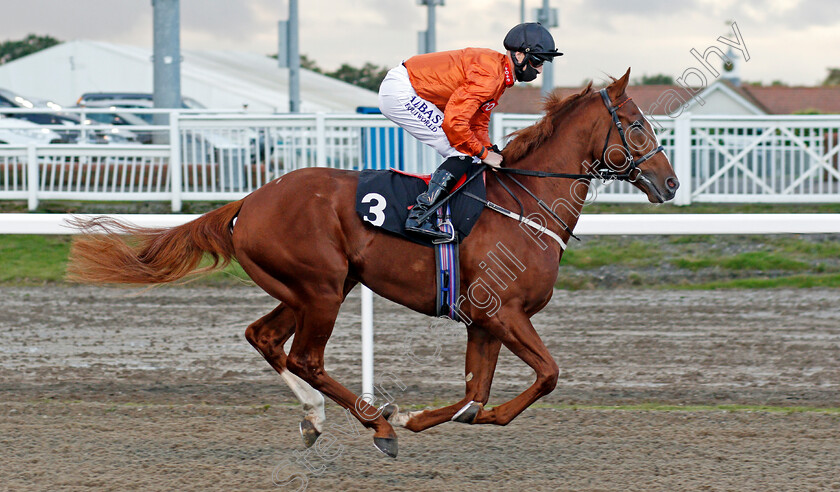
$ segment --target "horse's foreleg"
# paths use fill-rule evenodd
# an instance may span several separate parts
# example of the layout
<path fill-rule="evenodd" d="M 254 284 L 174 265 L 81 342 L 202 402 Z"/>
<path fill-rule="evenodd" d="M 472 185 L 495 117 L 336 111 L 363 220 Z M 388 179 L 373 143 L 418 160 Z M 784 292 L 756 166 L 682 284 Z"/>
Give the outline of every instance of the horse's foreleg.
<path fill-rule="evenodd" d="M 331 300 L 322 296 L 307 298 L 295 312 L 297 329 L 287 361 L 288 369 L 344 408 L 366 427 L 374 429 L 374 445 L 388 456 L 397 457 L 397 442 L 396 435 L 392 427 L 382 415 L 382 411 L 369 404 L 329 376 L 324 367 L 324 349 L 332 331 L 342 298 Z"/>
<path fill-rule="evenodd" d="M 302 404 L 306 414 L 300 425 L 300 429 L 306 446 L 311 446 L 317 439 L 323 429 L 325 418 L 323 395 L 286 369 L 287 356 L 284 350 L 284 345 L 295 331 L 295 322 L 293 312 L 282 303 L 271 312 L 246 328 L 245 337 L 251 344 L 281 376 Z"/>
<path fill-rule="evenodd" d="M 392 422 L 403 425 L 410 430 L 418 432 L 439 424 L 452 420 L 458 412 L 473 404 L 477 410 L 487 403 L 501 344 L 500 340 L 483 329 L 471 325 L 467 330 L 468 337 L 465 361 L 465 373 L 466 389 L 464 399 L 452 405 L 438 409 L 396 414 L 391 418 Z"/>
<path fill-rule="evenodd" d="M 529 406 L 543 396 L 550 393 L 555 388 L 559 374 L 559 369 L 525 313 L 521 311 L 503 310 L 482 324 L 486 329 L 536 372 L 536 381 L 526 390 L 511 400 L 489 410 L 479 409 L 472 421 L 467 423 L 506 425 Z"/>

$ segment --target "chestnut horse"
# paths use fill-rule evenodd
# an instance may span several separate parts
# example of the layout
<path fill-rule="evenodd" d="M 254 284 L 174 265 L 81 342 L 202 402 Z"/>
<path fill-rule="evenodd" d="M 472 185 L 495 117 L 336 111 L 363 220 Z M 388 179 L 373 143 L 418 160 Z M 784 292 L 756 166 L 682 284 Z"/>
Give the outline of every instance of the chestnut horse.
<path fill-rule="evenodd" d="M 405 413 L 373 407 L 331 377 L 324 369 L 324 351 L 343 300 L 359 282 L 382 296 L 418 312 L 434 316 L 436 299 L 433 250 L 365 225 L 354 210 L 359 172 L 324 168 L 307 168 L 285 174 L 244 198 L 171 229 L 143 229 L 98 218 L 78 225 L 87 233 L 74 242 L 68 271 L 70 280 L 85 282 L 154 284 L 175 281 L 194 271 L 207 253 L 216 261 L 199 273 L 223 266 L 235 258 L 255 283 L 280 302 L 279 306 L 247 328 L 246 338 L 302 399 L 309 413 L 301 426 L 307 446 L 313 443 L 323 427 L 323 393 L 357 418 L 365 426 L 374 430 L 374 445 L 390 457 L 397 454 L 396 434 L 389 420 L 417 432 L 451 420 L 473 424 L 507 424 L 535 401 L 555 389 L 559 368 L 529 320 L 552 296 L 564 245 L 488 209 L 484 212 L 460 247 L 460 280 L 463 293 L 487 270 L 486 255 L 502 244 L 521 264 L 515 279 L 495 288 L 499 301 L 491 308 L 471 295 L 457 307 L 468 321 L 465 363 L 466 394 L 460 402 L 438 409 Z M 515 178 L 552 206 L 557 218 L 542 216 L 543 232 L 567 241 L 577 221 L 592 174 L 606 167 L 603 161 L 630 163 L 633 184 L 646 194 L 650 202 L 661 203 L 674 197 L 678 183 L 668 159 L 656 142 L 652 128 L 625 93 L 630 71 L 607 87 L 603 96 L 589 87 L 565 100 L 549 95 L 543 120 L 518 132 L 503 152 L 505 168 L 583 174 L 588 178 L 567 179 L 520 174 Z M 501 344 L 508 348 L 536 372 L 536 381 L 514 399 L 485 410 Z M 534 219 L 541 209 L 521 188 L 512 187 L 516 199 L 488 174 L 487 200 Z M 295 335 L 287 356 L 283 343 Z"/>

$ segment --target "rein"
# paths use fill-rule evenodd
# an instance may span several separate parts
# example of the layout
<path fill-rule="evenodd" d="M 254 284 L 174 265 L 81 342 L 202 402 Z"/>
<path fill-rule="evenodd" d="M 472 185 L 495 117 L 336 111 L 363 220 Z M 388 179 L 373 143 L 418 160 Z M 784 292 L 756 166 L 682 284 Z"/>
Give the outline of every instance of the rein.
<path fill-rule="evenodd" d="M 614 125 L 609 128 L 602 153 L 601 162 L 606 163 L 606 154 L 609 149 L 609 143 L 613 127 L 618 131 L 625 154 L 625 161 L 630 163 L 627 172 L 621 173 L 611 170 L 600 172 L 596 171 L 586 174 L 562 173 L 499 167 L 491 169 L 498 172 L 495 176 L 502 187 L 517 203 L 520 209 L 521 214 L 516 214 L 494 203 L 467 192 L 463 194 L 484 204 L 487 208 L 522 222 L 539 231 L 547 233 L 559 243 L 564 251 L 567 245 L 564 241 L 546 227 L 524 217 L 524 207 L 521 201 L 516 195 L 501 179 L 502 175 L 507 174 L 507 178 L 511 180 L 533 198 L 541 208 L 549 213 L 565 230 L 572 237 L 580 241 L 569 226 L 542 200 L 511 175 L 521 175 L 541 178 L 592 179 L 612 180 L 634 182 L 639 176 L 640 172 L 638 166 L 664 150 L 663 146 L 659 146 L 638 159 L 633 160 L 631 151 L 626 139 L 625 131 L 616 112 L 632 99 L 629 97 L 617 106 L 613 105 L 605 88 L 598 91 L 611 117 Z M 423 221 L 457 193 L 451 193 L 435 207 L 418 219 Z M 483 169 L 467 179 L 462 187 L 483 173 Z M 639 171 L 634 178 L 633 171 Z M 479 164 L 485 167 L 490 167 L 485 164 Z"/>
<path fill-rule="evenodd" d="M 626 139 L 625 131 L 618 117 L 617 110 L 633 99 L 628 98 L 617 106 L 613 105 L 605 88 L 599 91 L 601 98 L 610 114 L 614 124 L 608 131 L 602 152 L 601 163 L 607 162 L 606 153 L 609 149 L 609 143 L 613 127 L 617 128 L 625 153 L 626 161 L 630 162 L 627 172 L 623 173 L 610 170 L 585 174 L 563 173 L 507 168 L 495 168 L 502 173 L 530 176 L 542 178 L 594 179 L 625 181 L 632 182 L 638 179 L 638 173 L 634 178 L 633 173 L 638 170 L 638 166 L 664 150 L 663 145 L 659 146 L 638 159 L 633 160 L 631 151 Z"/>
<path fill-rule="evenodd" d="M 480 198 L 468 192 L 463 193 L 468 197 L 481 201 L 486 207 L 497 212 L 525 223 L 533 228 L 545 232 L 549 229 L 524 218 L 524 206 L 517 196 L 505 185 L 501 178 L 505 175 L 534 199 L 541 208 L 549 213 L 565 230 L 572 237 L 580 241 L 569 226 L 543 201 L 524 185 L 511 175 L 521 175 L 541 178 L 590 179 L 612 180 L 633 182 L 640 177 L 638 173 L 633 177 L 634 170 L 640 172 L 638 166 L 664 150 L 663 146 L 659 146 L 638 159 L 633 160 L 631 151 L 626 139 L 625 131 L 618 117 L 617 112 L 622 106 L 631 101 L 629 97 L 615 107 L 605 89 L 598 91 L 611 117 L 614 125 L 609 128 L 602 153 L 601 162 L 607 163 L 606 153 L 609 149 L 609 143 L 613 126 L 618 131 L 625 154 L 625 161 L 630 163 L 628 170 L 624 173 L 609 170 L 602 172 L 595 171 L 587 174 L 564 173 L 508 168 L 493 168 L 498 182 L 507 193 L 511 195 L 520 207 L 520 214 L 513 213 L 494 203 Z M 559 237 L 552 233 L 550 234 L 565 250 L 566 244 Z"/>

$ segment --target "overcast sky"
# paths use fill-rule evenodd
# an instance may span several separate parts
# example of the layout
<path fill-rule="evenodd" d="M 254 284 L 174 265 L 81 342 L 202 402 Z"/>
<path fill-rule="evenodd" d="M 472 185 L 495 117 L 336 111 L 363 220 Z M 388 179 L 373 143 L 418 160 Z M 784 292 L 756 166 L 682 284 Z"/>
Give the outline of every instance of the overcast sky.
<path fill-rule="evenodd" d="M 827 75 L 826 67 L 840 67 L 840 8 L 836 0 L 551 0 L 552 6 L 560 9 L 560 27 L 551 30 L 563 55 L 554 65 L 556 85 L 578 86 L 585 80 L 604 81 L 604 74 L 620 75 L 630 66 L 634 75 L 665 73 L 676 77 L 699 64 L 688 51 L 693 48 L 703 53 L 710 46 L 726 47 L 716 41 L 721 34 L 735 40 L 725 21 L 736 20 L 751 60 L 741 63 L 741 78 L 768 83 L 777 79 L 791 84 L 808 85 L 818 84 Z M 414 0 L 300 0 L 301 51 L 329 70 L 344 62 L 359 65 L 366 61 L 392 66 L 417 52 L 417 32 L 426 28 L 426 10 Z M 0 38 L 17 40 L 29 33 L 48 34 L 63 40 L 86 39 L 152 47 L 152 0 L 3 0 L 0 18 Z M 288 17 L 288 0 L 181 0 L 182 49 L 229 49 L 269 54 L 277 51 L 277 21 Z M 473 46 L 503 50 L 501 41 L 509 28 L 519 22 L 520 0 L 446 0 L 446 5 L 438 8 L 438 51 Z M 541 0 L 526 0 L 529 21 L 532 9 L 541 5 Z"/>

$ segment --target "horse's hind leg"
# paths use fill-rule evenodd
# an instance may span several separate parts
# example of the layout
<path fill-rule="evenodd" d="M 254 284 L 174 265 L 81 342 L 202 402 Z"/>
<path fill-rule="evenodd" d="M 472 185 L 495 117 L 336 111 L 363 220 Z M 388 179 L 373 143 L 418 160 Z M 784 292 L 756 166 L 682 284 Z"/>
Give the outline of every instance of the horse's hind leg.
<path fill-rule="evenodd" d="M 335 296 L 331 299 L 324 293 L 327 289 L 319 289 L 317 295 L 307 296 L 295 311 L 297 330 L 287 361 L 287 367 L 305 381 L 343 407 L 361 422 L 363 426 L 374 429 L 374 445 L 388 456 L 397 457 L 397 444 L 396 435 L 392 427 L 382 415 L 382 411 L 370 405 L 328 375 L 324 367 L 324 350 L 333 328 L 343 298 Z"/>
<path fill-rule="evenodd" d="M 295 331 L 294 313 L 284 304 L 280 304 L 277 308 L 250 325 L 246 330 L 245 337 L 252 345 L 280 375 L 301 402 L 306 414 L 300 425 L 300 429 L 305 444 L 308 448 L 316 441 L 323 429 L 325 418 L 323 395 L 291 372 L 286 369 L 286 360 L 287 356 L 284 350 L 284 345 Z"/>
<path fill-rule="evenodd" d="M 501 341 L 481 328 L 471 325 L 467 330 L 468 337 L 465 361 L 465 374 L 466 386 L 465 397 L 460 401 L 452 405 L 438 409 L 396 414 L 390 421 L 404 426 L 410 430 L 417 432 L 448 421 L 474 418 L 476 414 L 489 399 L 490 390 L 501 345 Z"/>

